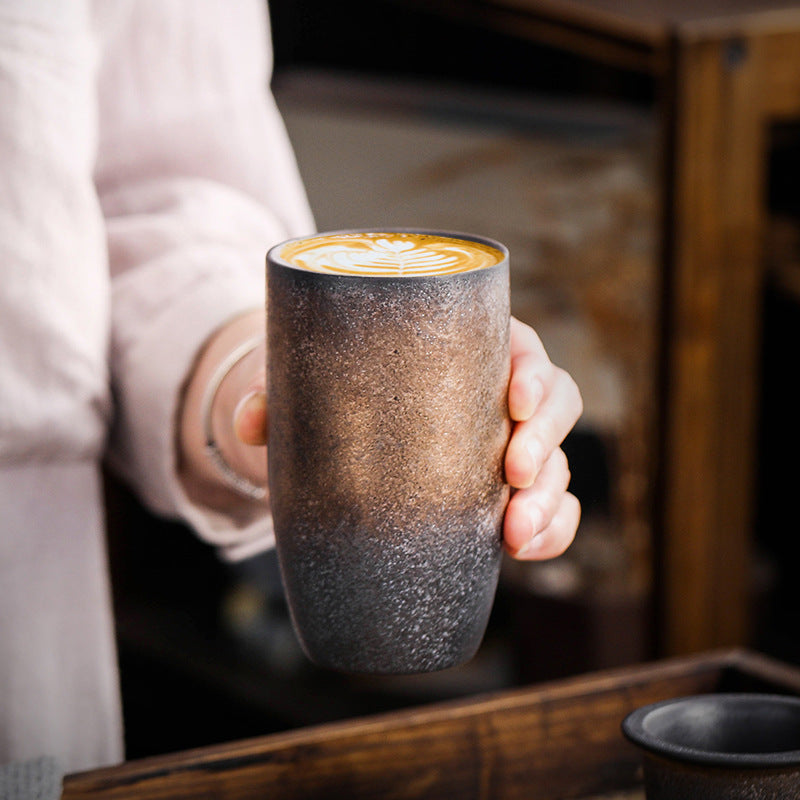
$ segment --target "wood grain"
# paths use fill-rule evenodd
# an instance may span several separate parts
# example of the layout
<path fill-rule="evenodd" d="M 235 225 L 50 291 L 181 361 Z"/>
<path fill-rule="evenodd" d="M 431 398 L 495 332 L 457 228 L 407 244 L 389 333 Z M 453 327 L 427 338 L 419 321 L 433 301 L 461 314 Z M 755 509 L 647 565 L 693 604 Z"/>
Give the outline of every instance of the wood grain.
<path fill-rule="evenodd" d="M 760 359 L 762 296 L 765 273 L 766 208 L 769 129 L 771 121 L 800 114 L 800 82 L 796 63 L 800 53 L 800 32 L 762 33 L 760 29 L 733 41 L 692 37 L 676 46 L 673 78 L 675 105 L 667 124 L 672 126 L 671 216 L 665 235 L 671 237 L 670 258 L 665 262 L 668 323 L 664 346 L 667 354 L 665 437 L 664 441 L 663 534 L 664 642 L 666 652 L 675 653 L 750 641 L 752 597 L 751 576 Z"/>
<path fill-rule="evenodd" d="M 638 785 L 639 755 L 620 733 L 620 721 L 635 707 L 672 696 L 739 688 L 800 693 L 800 672 L 747 652 L 733 650 L 627 668 L 494 695 L 321 726 L 68 776 L 64 783 L 63 800 L 133 799 L 166 800 L 203 797 L 233 800 L 256 798 L 541 798 L 583 798 L 635 789 Z"/>

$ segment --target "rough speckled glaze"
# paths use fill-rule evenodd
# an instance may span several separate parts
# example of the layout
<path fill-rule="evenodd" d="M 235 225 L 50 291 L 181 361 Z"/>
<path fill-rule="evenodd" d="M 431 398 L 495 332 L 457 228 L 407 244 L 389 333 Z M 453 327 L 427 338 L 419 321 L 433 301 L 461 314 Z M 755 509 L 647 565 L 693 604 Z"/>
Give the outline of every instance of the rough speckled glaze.
<path fill-rule="evenodd" d="M 647 800 L 788 800 L 800 797 L 800 775 L 797 768 L 753 769 L 726 769 L 695 765 L 679 764 L 647 754 L 644 758 L 644 780 Z"/>
<path fill-rule="evenodd" d="M 508 263 L 456 275 L 403 278 L 347 276 L 313 273 L 281 263 L 274 247 L 268 258 L 268 399 L 270 411 L 269 480 L 281 570 L 296 630 L 309 657 L 319 665 L 351 672 L 405 673 L 443 669 L 471 659 L 481 643 L 495 594 L 501 556 L 502 519 L 508 496 L 501 466 L 509 429 L 506 407 L 509 322 Z"/>
<path fill-rule="evenodd" d="M 719 694 L 691 696 L 655 703 L 632 712 L 623 722 L 623 733 L 642 749 L 646 798 L 650 800 L 787 800 L 800 797 L 800 698 L 763 694 Z"/>

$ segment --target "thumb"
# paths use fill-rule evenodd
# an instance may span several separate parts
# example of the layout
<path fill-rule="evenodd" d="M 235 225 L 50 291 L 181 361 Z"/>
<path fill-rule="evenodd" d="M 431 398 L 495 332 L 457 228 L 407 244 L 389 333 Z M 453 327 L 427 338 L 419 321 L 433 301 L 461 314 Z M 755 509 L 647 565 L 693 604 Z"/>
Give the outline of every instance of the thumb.
<path fill-rule="evenodd" d="M 267 429 L 268 417 L 266 395 L 263 390 L 255 389 L 245 394 L 238 403 L 234 411 L 233 425 L 235 434 L 238 440 L 247 445 L 258 446 L 264 446 L 267 442 Z"/>

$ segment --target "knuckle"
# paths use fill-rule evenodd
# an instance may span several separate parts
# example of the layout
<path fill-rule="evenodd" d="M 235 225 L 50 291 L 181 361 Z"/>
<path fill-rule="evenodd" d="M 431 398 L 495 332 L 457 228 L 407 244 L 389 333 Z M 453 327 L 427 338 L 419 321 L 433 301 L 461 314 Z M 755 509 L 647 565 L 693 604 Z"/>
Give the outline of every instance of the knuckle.
<path fill-rule="evenodd" d="M 557 421 L 553 415 L 548 414 L 543 416 L 538 422 L 537 430 L 534 437 L 542 453 L 548 458 L 550 453 L 559 443 L 559 439 Z"/>

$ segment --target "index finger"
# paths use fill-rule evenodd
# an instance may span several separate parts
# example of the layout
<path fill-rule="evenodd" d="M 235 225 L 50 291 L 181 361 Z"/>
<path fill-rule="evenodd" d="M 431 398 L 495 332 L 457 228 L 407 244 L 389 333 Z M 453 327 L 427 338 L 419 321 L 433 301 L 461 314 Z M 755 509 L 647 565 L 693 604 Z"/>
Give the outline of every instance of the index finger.
<path fill-rule="evenodd" d="M 531 327 L 512 317 L 511 321 L 510 340 L 511 371 L 508 390 L 508 408 L 511 419 L 515 421 L 522 421 L 528 419 L 533 415 L 542 399 L 552 388 L 555 377 L 555 369 L 547 354 L 539 337 Z"/>

